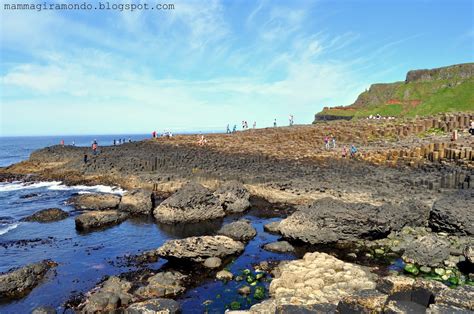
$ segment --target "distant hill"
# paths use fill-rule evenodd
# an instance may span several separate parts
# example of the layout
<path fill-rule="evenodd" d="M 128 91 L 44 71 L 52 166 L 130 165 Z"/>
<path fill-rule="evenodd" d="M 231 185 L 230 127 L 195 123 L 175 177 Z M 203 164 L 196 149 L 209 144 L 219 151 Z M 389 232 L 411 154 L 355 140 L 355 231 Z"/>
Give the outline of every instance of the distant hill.
<path fill-rule="evenodd" d="M 349 119 L 379 114 L 383 116 L 402 116 L 429 115 L 444 112 L 474 111 L 474 63 L 467 63 L 426 70 L 414 70 L 407 73 L 405 81 L 385 84 L 374 84 L 367 90 L 359 95 L 357 99 L 351 106 L 326 108 L 315 115 L 315 121 L 341 119 Z"/>

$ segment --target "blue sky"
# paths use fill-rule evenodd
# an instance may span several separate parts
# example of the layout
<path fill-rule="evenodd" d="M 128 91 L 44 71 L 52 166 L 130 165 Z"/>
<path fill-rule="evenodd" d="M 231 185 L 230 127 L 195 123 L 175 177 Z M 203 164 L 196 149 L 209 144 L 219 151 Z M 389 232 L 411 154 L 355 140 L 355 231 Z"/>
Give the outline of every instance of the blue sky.
<path fill-rule="evenodd" d="M 108 11 L 4 11 L 3 4 L 10 1 L 2 0 L 0 9 L 1 41 L 0 72 L 1 78 L 0 135 L 29 135 L 141 133 L 150 131 L 224 129 L 227 124 L 239 124 L 241 120 L 256 121 L 258 127 L 270 126 L 276 117 L 280 124 L 287 124 L 289 114 L 294 114 L 296 123 L 310 123 L 315 113 L 325 106 L 348 105 L 372 83 L 404 80 L 406 72 L 411 69 L 430 68 L 474 61 L 474 2 L 470 0 L 429 1 L 425 0 L 326 0 L 316 1 L 282 0 L 140 1 L 119 1 L 123 3 L 174 3 L 175 9 L 171 11 L 112 12 Z M 72 1 L 48 1 L 63 3 Z"/>

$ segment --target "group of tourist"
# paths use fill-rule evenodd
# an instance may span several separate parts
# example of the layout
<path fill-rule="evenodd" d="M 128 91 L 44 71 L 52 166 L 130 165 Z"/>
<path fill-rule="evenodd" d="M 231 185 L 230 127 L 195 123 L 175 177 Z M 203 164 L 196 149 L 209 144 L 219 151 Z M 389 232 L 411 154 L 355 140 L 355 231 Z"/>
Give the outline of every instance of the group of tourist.
<path fill-rule="evenodd" d="M 114 139 L 113 142 L 113 146 L 120 145 L 120 144 L 124 144 L 126 143 L 126 139 L 124 138 L 122 139 L 117 139 L 119 140 Z M 128 141 L 128 143 L 131 143 L 132 142 L 131 138 L 129 138 Z"/>
<path fill-rule="evenodd" d="M 328 150 L 331 148 L 331 143 L 334 150 L 336 147 L 336 140 L 335 136 L 330 136 L 332 137 L 326 136 L 324 137 L 325 149 Z"/>
<path fill-rule="evenodd" d="M 366 118 L 369 120 L 392 120 L 396 118 L 392 116 L 386 117 L 384 117 L 379 114 L 375 114 L 377 115 L 370 115 Z"/>
<path fill-rule="evenodd" d="M 170 131 L 163 131 L 163 134 L 162 132 L 161 137 L 166 138 L 171 138 L 173 137 L 173 133 Z M 159 134 L 155 131 L 153 131 L 152 134 L 152 138 L 158 138 L 159 136 Z"/>

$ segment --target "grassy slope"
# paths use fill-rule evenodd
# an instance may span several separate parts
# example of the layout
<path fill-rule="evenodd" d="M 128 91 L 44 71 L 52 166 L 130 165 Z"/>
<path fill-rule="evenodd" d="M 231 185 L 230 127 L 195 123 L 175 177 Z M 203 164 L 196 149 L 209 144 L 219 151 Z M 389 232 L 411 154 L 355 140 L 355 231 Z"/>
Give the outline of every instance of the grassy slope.
<path fill-rule="evenodd" d="M 375 103 L 361 107 L 356 107 L 352 106 L 353 110 L 340 110 L 334 109 L 324 110 L 321 114 L 333 115 L 363 117 L 370 115 L 380 114 L 384 116 L 404 116 L 427 115 L 443 112 L 468 111 L 474 111 L 474 78 L 471 78 L 457 85 L 457 81 L 438 80 L 429 82 L 412 82 L 405 84 L 400 84 L 395 90 L 391 98 L 401 101 L 400 104 Z M 360 97 L 368 97 L 368 92 L 364 92 Z M 413 104 L 413 101 L 422 101 L 418 104 Z"/>

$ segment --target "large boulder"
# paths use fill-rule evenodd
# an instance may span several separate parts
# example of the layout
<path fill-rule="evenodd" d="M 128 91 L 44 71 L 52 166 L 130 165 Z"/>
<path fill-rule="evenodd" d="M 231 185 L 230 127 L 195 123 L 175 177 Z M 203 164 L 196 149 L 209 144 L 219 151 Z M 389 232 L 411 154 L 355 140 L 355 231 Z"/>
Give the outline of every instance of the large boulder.
<path fill-rule="evenodd" d="M 131 304 L 128 308 L 124 310 L 124 314 L 157 314 L 155 313 L 171 314 L 180 313 L 181 311 L 180 305 L 178 302 L 171 299 L 161 298 L 157 298 L 135 303 Z"/>
<path fill-rule="evenodd" d="M 257 233 L 255 229 L 248 220 L 243 219 L 241 220 L 224 225 L 217 233 L 231 238 L 235 240 L 242 241 L 248 241 L 255 237 Z"/>
<path fill-rule="evenodd" d="M 158 221 L 169 224 L 183 222 L 195 222 L 203 220 L 219 218 L 225 216 L 225 213 L 218 198 L 208 189 L 197 183 L 192 183 L 187 184 L 167 199 L 162 202 L 159 206 L 154 209 L 153 214 Z"/>
<path fill-rule="evenodd" d="M 57 264 L 49 260 L 45 260 L 40 262 L 28 265 L 15 270 L 0 274 L 0 300 L 21 298 L 28 294 L 33 288 L 39 284 L 39 283 L 50 269 L 57 266 Z"/>
<path fill-rule="evenodd" d="M 442 238 L 438 237 L 434 234 L 429 234 L 419 238 L 412 241 L 405 250 L 403 257 L 406 262 L 413 263 L 420 265 L 430 266 L 434 267 L 442 265 L 444 261 L 448 259 L 450 255 L 450 245 L 448 241 Z"/>
<path fill-rule="evenodd" d="M 80 310 L 80 313 L 96 313 L 113 312 L 124 306 L 126 306 L 134 301 L 134 296 L 128 292 L 132 287 L 132 283 L 114 276 L 112 276 L 105 281 L 99 288 L 90 293 L 85 302 L 79 306 Z"/>
<path fill-rule="evenodd" d="M 367 203 L 347 203 L 327 197 L 329 198 L 320 199 L 309 205 L 300 207 L 297 211 L 287 218 L 281 221 L 278 228 L 285 238 L 298 239 L 313 244 L 329 243 L 344 240 L 352 241 L 358 239 L 375 239 L 384 237 L 391 231 L 395 231 L 399 230 L 405 226 L 422 226 L 426 225 L 429 213 L 429 207 L 415 201 L 411 202 L 404 202 L 400 204 L 386 204 L 378 207 Z"/>
<path fill-rule="evenodd" d="M 152 194 L 143 190 L 133 190 L 135 191 L 128 192 L 122 196 L 119 206 L 119 210 L 128 212 L 132 214 L 142 214 L 147 215 L 151 214 L 153 209 L 152 206 Z"/>
<path fill-rule="evenodd" d="M 121 196 L 113 194 L 97 193 L 86 193 L 88 194 L 83 194 L 75 196 L 69 199 L 68 203 L 72 204 L 76 209 L 81 210 L 99 210 L 112 209 L 117 208 L 120 202 Z"/>
<path fill-rule="evenodd" d="M 32 222 L 37 222 L 44 223 L 57 221 L 62 220 L 70 216 L 69 215 L 68 213 L 58 208 L 48 208 L 50 209 L 45 209 L 38 211 L 31 215 L 23 219 L 23 221 Z"/>
<path fill-rule="evenodd" d="M 120 212 L 116 210 L 106 210 L 104 211 L 92 211 L 84 213 L 76 217 L 75 220 L 76 229 L 81 231 L 86 230 L 105 227 L 106 226 L 115 225 L 120 223 L 127 219 L 129 215 L 128 213 Z"/>
<path fill-rule="evenodd" d="M 463 235 L 474 235 L 474 211 L 471 209 L 474 208 L 474 199 L 470 194 L 464 193 L 466 194 L 455 194 L 443 197 L 439 199 L 434 203 L 430 214 L 429 225 L 434 231 L 442 231 L 454 234 Z"/>
<path fill-rule="evenodd" d="M 216 190 L 214 194 L 218 196 L 222 206 L 226 212 L 233 213 L 238 213 L 244 211 L 250 207 L 250 194 L 248 190 L 244 186 L 242 183 L 235 181 L 229 181 L 224 183 Z"/>
<path fill-rule="evenodd" d="M 173 297 L 185 291 L 184 282 L 186 276 L 176 271 L 169 271 L 167 272 L 160 272 L 148 278 L 146 285 L 137 289 L 134 294 L 142 299 L 168 297 Z"/>
<path fill-rule="evenodd" d="M 295 249 L 294 248 L 289 242 L 285 241 L 276 241 L 278 242 L 269 243 L 264 245 L 263 248 L 264 249 L 268 251 L 281 253 L 294 252 Z"/>
<path fill-rule="evenodd" d="M 201 236 L 199 237 L 189 237 L 184 239 L 170 240 L 166 241 L 161 247 L 156 250 L 156 255 L 166 258 L 187 259 L 196 262 L 202 262 L 210 257 L 217 257 L 222 258 L 240 253 L 244 250 L 244 244 L 225 236 Z"/>

